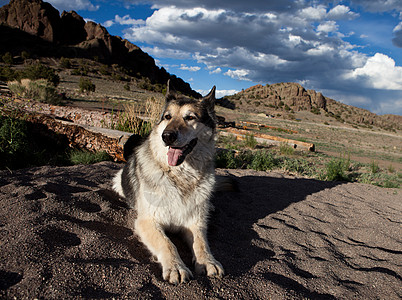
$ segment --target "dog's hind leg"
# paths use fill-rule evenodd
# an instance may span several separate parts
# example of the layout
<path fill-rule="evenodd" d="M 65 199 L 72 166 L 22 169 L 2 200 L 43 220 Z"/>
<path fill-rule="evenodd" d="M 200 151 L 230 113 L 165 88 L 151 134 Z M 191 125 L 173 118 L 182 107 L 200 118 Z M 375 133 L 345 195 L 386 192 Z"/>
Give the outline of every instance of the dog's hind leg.
<path fill-rule="evenodd" d="M 195 263 L 195 270 L 197 274 L 207 274 L 207 276 L 211 276 L 222 277 L 224 274 L 224 270 L 222 266 L 213 256 L 211 252 L 207 241 L 206 234 L 206 229 L 201 229 L 198 225 L 194 225 L 185 230 L 185 234 L 188 241 L 193 252 L 193 259 Z"/>
<path fill-rule="evenodd" d="M 155 255 L 162 266 L 163 278 L 173 284 L 177 284 L 181 282 L 187 282 L 192 277 L 192 273 L 185 265 L 180 257 L 176 248 L 174 245 L 166 235 L 163 229 L 151 219 L 137 219 L 135 223 L 136 231 L 142 242 L 146 245 L 153 255 Z"/>

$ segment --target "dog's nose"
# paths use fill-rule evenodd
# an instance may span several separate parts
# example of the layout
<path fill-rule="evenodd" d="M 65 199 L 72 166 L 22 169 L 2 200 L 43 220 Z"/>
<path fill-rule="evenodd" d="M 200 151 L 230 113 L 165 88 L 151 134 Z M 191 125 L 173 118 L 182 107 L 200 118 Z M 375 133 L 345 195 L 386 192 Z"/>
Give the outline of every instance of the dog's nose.
<path fill-rule="evenodd" d="M 177 139 L 178 135 L 176 131 L 170 130 L 165 130 L 162 134 L 162 140 L 166 143 L 164 144 L 168 145 L 168 146 L 173 144 Z"/>

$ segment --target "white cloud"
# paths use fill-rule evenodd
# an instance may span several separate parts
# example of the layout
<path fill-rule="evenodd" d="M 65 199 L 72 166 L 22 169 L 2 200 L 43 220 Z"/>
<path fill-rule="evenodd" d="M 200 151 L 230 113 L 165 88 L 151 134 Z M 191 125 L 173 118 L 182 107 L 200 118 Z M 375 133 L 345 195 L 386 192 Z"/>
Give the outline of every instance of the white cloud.
<path fill-rule="evenodd" d="M 356 13 L 351 11 L 350 8 L 344 5 L 337 5 L 337 6 L 333 8 L 327 13 L 327 17 L 331 19 L 353 19 L 357 17 L 358 17 L 359 14 Z"/>
<path fill-rule="evenodd" d="M 105 21 L 102 25 L 107 28 L 108 28 L 114 25 L 116 23 L 112 20 L 107 20 L 109 21 Z"/>
<path fill-rule="evenodd" d="M 241 91 L 233 89 L 232 89 L 230 90 L 216 90 L 215 93 L 216 98 L 221 98 L 225 96 L 232 95 L 236 94 L 237 93 Z M 197 92 L 204 96 L 208 94 L 211 91 L 209 90 L 197 90 Z"/>
<path fill-rule="evenodd" d="M 234 79 L 242 80 L 247 81 L 252 81 L 246 77 L 248 76 L 249 72 L 248 70 L 241 69 L 237 70 L 233 70 L 229 69 L 228 71 L 223 74 L 226 75 Z"/>
<path fill-rule="evenodd" d="M 133 19 L 128 15 L 124 15 L 126 16 L 121 17 L 118 15 L 116 15 L 115 18 L 115 22 L 121 25 L 143 25 L 145 24 L 145 20 L 139 19 Z"/>
<path fill-rule="evenodd" d="M 325 21 L 317 26 L 317 31 L 322 32 L 328 33 L 331 32 L 335 32 L 337 31 L 339 26 L 337 25 L 335 21 Z"/>
<path fill-rule="evenodd" d="M 316 7 L 307 7 L 301 10 L 299 14 L 300 17 L 305 18 L 309 20 L 321 20 L 326 16 L 327 12 L 325 7 L 323 6 L 320 6 Z"/>
<path fill-rule="evenodd" d="M 218 67 L 218 68 L 215 69 L 209 72 L 211 74 L 218 74 L 222 72 L 222 69 Z"/>
<path fill-rule="evenodd" d="M 145 52 L 149 54 L 154 57 L 164 58 L 185 59 L 189 59 L 192 57 L 191 53 L 184 51 L 172 49 L 165 49 L 158 47 L 142 47 L 141 49 Z"/>
<path fill-rule="evenodd" d="M 58 9 L 60 12 L 64 10 L 68 11 L 73 10 L 84 10 L 95 11 L 99 9 L 99 5 L 94 5 L 88 0 L 71 0 L 67 1 L 63 0 L 49 0 L 45 1 L 48 2 Z"/>
<path fill-rule="evenodd" d="M 402 67 L 396 66 L 394 60 L 386 55 L 377 52 L 374 56 L 369 58 L 366 62 L 364 66 L 355 69 L 345 74 L 345 79 L 352 79 L 359 80 L 363 79 L 368 87 L 377 89 L 392 90 L 402 90 Z"/>
<path fill-rule="evenodd" d="M 197 66 L 186 66 L 185 64 L 181 64 L 180 69 L 182 70 L 186 70 L 191 72 L 195 72 L 200 70 L 201 68 Z"/>

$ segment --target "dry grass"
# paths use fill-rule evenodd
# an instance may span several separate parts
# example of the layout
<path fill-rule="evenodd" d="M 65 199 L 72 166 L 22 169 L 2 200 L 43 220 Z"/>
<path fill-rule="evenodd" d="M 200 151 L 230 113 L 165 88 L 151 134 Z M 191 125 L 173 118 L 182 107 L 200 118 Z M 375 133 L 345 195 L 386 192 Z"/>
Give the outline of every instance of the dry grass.
<path fill-rule="evenodd" d="M 155 124 L 159 119 L 162 111 L 163 105 L 163 97 L 149 97 L 142 106 L 137 103 L 125 103 L 123 106 L 123 111 L 116 116 L 115 121 L 112 120 L 111 127 L 113 129 L 129 132 L 143 136 L 147 136 Z"/>

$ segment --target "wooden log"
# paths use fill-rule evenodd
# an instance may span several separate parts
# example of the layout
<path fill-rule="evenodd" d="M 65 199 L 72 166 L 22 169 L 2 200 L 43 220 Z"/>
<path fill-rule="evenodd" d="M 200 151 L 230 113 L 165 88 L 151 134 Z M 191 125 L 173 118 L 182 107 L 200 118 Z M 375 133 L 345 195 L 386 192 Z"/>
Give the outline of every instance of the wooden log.
<path fill-rule="evenodd" d="M 291 133 L 298 133 L 298 131 L 288 129 L 284 129 L 279 127 L 271 126 L 259 123 L 247 121 L 240 121 L 241 125 L 238 126 L 243 128 L 247 126 L 247 125 L 251 126 L 255 126 L 261 128 L 267 128 L 275 130 L 283 131 Z M 242 125 L 245 124 L 246 126 Z"/>
<path fill-rule="evenodd" d="M 249 131 L 241 129 L 229 128 L 226 129 L 221 131 L 221 133 L 225 132 L 231 134 L 232 134 L 241 139 L 244 139 L 246 135 L 253 135 L 256 139 L 259 142 L 263 142 L 272 141 L 275 143 L 285 143 L 290 145 L 294 148 L 296 149 L 306 150 L 314 152 L 315 150 L 315 145 L 312 143 L 308 143 L 284 138 L 261 133 L 253 133 Z M 228 134 L 223 134 L 226 135 Z"/>

